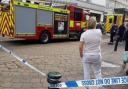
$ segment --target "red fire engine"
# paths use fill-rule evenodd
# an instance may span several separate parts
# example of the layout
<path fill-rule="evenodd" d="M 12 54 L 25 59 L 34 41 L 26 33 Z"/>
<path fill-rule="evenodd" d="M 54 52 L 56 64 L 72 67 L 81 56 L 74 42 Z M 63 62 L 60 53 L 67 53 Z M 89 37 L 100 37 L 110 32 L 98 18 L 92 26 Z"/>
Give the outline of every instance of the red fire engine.
<path fill-rule="evenodd" d="M 68 6 L 68 10 L 57 8 L 39 5 L 39 3 L 31 2 L 32 1 L 23 2 L 12 0 L 11 1 L 4 3 L 1 2 L 1 8 L 0 17 L 1 15 L 0 22 L 0 34 L 3 36 L 8 36 L 16 38 L 23 38 L 27 40 L 40 40 L 41 43 L 47 43 L 51 40 L 49 39 L 59 39 L 72 38 L 79 39 L 80 36 L 84 29 L 87 27 L 86 24 L 87 23 L 85 17 L 86 19 L 86 14 L 83 9 L 70 5 Z"/>

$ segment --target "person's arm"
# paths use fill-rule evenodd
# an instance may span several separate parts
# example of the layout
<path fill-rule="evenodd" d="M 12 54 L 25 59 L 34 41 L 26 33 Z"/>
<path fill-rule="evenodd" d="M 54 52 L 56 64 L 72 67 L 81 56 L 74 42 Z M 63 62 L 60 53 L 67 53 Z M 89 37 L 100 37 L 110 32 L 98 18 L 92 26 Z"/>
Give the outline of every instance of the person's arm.
<path fill-rule="evenodd" d="M 79 47 L 79 51 L 81 59 L 83 56 L 84 43 L 85 42 L 81 41 Z"/>
<path fill-rule="evenodd" d="M 85 32 L 81 34 L 79 46 L 79 52 L 81 59 L 83 57 L 83 53 L 85 45 L 85 37 L 84 39 L 85 35 Z"/>
<path fill-rule="evenodd" d="M 128 31 L 126 31 L 124 35 L 125 42 L 126 41 L 128 41 Z"/>

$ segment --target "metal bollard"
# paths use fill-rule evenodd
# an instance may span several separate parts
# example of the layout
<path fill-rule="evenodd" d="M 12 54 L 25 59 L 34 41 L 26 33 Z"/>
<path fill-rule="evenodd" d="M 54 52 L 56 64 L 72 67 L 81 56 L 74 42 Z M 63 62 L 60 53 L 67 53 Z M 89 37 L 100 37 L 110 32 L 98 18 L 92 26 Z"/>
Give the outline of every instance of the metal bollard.
<path fill-rule="evenodd" d="M 61 82 L 60 79 L 62 77 L 61 73 L 57 72 L 49 72 L 47 75 L 47 82 L 50 84 L 56 84 Z M 60 89 L 58 88 L 52 88 L 48 87 L 48 89 Z"/>

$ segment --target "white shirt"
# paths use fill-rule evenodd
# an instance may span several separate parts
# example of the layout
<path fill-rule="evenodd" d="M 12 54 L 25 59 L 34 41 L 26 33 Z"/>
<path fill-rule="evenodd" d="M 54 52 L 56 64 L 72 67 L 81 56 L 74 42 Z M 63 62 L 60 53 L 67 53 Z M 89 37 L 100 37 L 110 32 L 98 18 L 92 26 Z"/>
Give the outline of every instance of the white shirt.
<path fill-rule="evenodd" d="M 83 41 L 85 45 L 84 54 L 89 54 L 87 53 L 92 54 L 99 54 L 101 51 L 100 47 L 102 34 L 100 29 L 90 29 L 88 30 L 83 33 L 82 34 L 80 40 L 82 43 Z"/>

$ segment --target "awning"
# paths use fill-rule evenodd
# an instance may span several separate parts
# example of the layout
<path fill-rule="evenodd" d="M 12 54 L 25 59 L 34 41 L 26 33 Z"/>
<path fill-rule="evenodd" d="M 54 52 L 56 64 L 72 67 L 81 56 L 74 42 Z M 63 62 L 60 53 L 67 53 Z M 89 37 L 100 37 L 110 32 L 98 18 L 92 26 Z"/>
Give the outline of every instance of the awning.
<path fill-rule="evenodd" d="M 115 13 L 122 14 L 127 14 L 128 16 L 128 9 L 124 8 L 116 8 L 114 9 Z"/>

